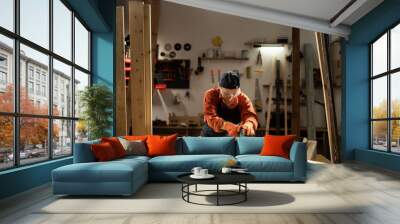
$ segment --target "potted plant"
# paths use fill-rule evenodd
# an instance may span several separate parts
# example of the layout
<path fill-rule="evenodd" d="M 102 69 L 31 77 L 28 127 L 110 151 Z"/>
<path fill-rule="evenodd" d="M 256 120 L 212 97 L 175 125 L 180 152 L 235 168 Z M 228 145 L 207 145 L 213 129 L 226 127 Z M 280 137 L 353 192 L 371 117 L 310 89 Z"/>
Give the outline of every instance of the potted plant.
<path fill-rule="evenodd" d="M 113 97 L 112 93 L 109 88 L 102 84 L 96 84 L 87 87 L 82 91 L 80 92 L 79 105 L 82 110 L 81 119 L 84 121 L 80 123 L 85 125 L 87 128 L 89 140 L 98 139 L 98 138 L 110 136 L 110 134 L 107 130 L 111 127 L 112 123 L 112 115 Z"/>

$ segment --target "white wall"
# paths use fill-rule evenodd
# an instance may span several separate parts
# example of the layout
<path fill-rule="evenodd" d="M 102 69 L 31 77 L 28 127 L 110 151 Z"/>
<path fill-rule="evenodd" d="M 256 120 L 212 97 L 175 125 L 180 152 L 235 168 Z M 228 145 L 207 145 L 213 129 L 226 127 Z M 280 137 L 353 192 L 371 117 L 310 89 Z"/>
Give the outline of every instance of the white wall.
<path fill-rule="evenodd" d="M 251 65 L 253 73 L 251 80 L 242 75 L 241 82 L 242 90 L 253 100 L 255 93 L 255 79 L 257 76 L 254 72 L 258 49 L 246 47 L 243 43 L 256 38 L 264 38 L 272 42 L 276 41 L 277 37 L 288 37 L 291 43 L 291 28 L 259 21 L 203 10 L 162 1 L 161 4 L 159 29 L 158 36 L 159 52 L 165 51 L 164 46 L 167 42 L 173 45 L 177 42 L 183 44 L 189 42 L 192 46 L 192 50 L 188 52 L 183 50 L 177 51 L 177 55 L 176 59 L 190 59 L 193 72 L 197 66 L 197 57 L 202 55 L 203 52 L 212 47 L 211 38 L 217 35 L 221 36 L 224 42 L 222 46 L 222 50 L 230 51 L 235 50 L 239 56 L 241 49 L 248 49 L 250 60 L 242 62 L 240 61 L 203 61 L 205 71 L 200 75 L 191 74 L 190 83 L 190 89 L 186 90 L 169 89 L 162 91 L 162 95 L 167 105 L 170 112 L 174 112 L 178 115 L 184 115 L 195 116 L 203 111 L 203 92 L 217 84 L 211 82 L 210 70 L 213 69 L 215 74 L 217 69 L 221 69 L 221 73 L 228 70 L 239 69 L 244 75 L 246 66 Z M 267 48 L 262 50 L 264 74 L 259 76 L 261 93 L 263 105 L 263 112 L 259 113 L 260 123 L 263 127 L 265 122 L 264 115 L 267 106 L 265 102 L 267 95 L 266 89 L 261 85 L 271 83 L 275 75 L 275 71 L 272 66 L 274 58 L 281 60 L 281 77 L 291 73 L 291 63 L 288 63 L 285 58 L 289 53 L 288 49 L 280 49 Z M 168 120 L 163 110 L 159 97 L 156 91 L 154 91 L 153 98 L 153 119 L 157 119 Z M 315 108 L 315 121 L 317 126 L 325 126 L 323 107 L 316 104 Z M 315 45 L 314 36 L 312 32 L 301 30 L 300 36 L 301 40 L 301 49 L 306 42 Z M 173 95 L 180 94 L 182 101 L 180 105 L 173 105 Z M 305 106 L 301 108 L 301 125 L 306 126 Z M 317 100 L 323 102 L 322 91 L 316 93 Z M 301 66 L 301 76 L 304 77 L 304 65 L 302 59 Z M 185 95 L 186 91 L 190 92 L 191 97 L 186 99 Z M 318 67 L 317 59 L 314 67 Z"/>

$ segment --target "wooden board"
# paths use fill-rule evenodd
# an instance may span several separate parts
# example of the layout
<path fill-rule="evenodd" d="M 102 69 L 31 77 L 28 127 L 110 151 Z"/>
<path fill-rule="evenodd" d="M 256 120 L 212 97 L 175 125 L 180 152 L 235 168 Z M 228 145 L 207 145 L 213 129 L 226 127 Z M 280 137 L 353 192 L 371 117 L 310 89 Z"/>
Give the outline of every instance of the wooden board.
<path fill-rule="evenodd" d="M 309 44 L 305 44 L 304 47 L 304 61 L 305 69 L 306 91 L 306 100 L 307 108 L 306 106 L 307 118 L 307 138 L 311 140 L 315 140 L 316 138 L 316 131 L 314 123 L 314 103 L 315 99 L 314 80 L 314 75 L 313 71 L 314 65 L 314 59 L 315 55 L 313 45 Z"/>
<path fill-rule="evenodd" d="M 270 124 L 271 118 L 272 104 L 273 84 L 270 84 L 268 88 L 267 106 L 267 110 L 266 125 L 266 129 L 265 134 L 269 134 Z"/>
<path fill-rule="evenodd" d="M 324 34 L 315 32 L 315 37 L 317 45 L 318 58 L 321 71 L 321 77 L 323 89 L 323 93 L 325 106 L 325 111 L 327 123 L 328 138 L 331 157 L 331 162 L 336 163 L 340 163 L 340 153 L 338 145 L 337 127 L 335 123 L 334 114 L 334 108 L 335 106 L 333 102 L 332 88 L 330 78 L 328 64 L 328 60 Z"/>
<path fill-rule="evenodd" d="M 129 7 L 129 18 L 130 40 L 130 48 L 131 54 L 130 54 L 132 62 L 131 65 L 131 76 L 129 84 L 130 93 L 131 101 L 132 125 L 132 135 L 143 135 L 147 134 L 145 115 L 146 111 L 145 102 L 145 80 L 144 45 L 144 6 L 143 2 L 135 1 L 129 1 L 128 5 Z"/>
<path fill-rule="evenodd" d="M 265 129 L 265 134 L 269 134 L 271 118 L 272 104 L 273 94 L 273 90 L 276 77 L 275 74 L 276 67 L 275 58 L 272 61 L 272 67 L 271 71 L 272 80 L 268 86 L 268 95 L 266 99 L 267 105 L 267 114 L 265 124 L 266 122 Z"/>
<path fill-rule="evenodd" d="M 115 76 L 116 88 L 116 109 L 115 113 L 116 121 L 116 135 L 119 136 L 126 135 L 128 130 L 127 129 L 128 126 L 127 121 L 126 95 L 125 82 L 125 73 L 124 68 L 125 64 L 124 59 L 125 58 L 124 53 L 124 40 L 125 36 L 124 25 L 124 6 L 116 6 L 116 46 L 115 50 L 116 64 L 116 72 Z"/>
<path fill-rule="evenodd" d="M 292 55 L 292 120 L 292 134 L 297 135 L 295 136 L 300 137 L 300 32 L 298 28 L 292 28 L 292 42 L 293 46 Z"/>
<path fill-rule="evenodd" d="M 145 96 L 144 94 L 145 99 L 144 104 L 145 102 L 145 124 L 146 134 L 152 134 L 152 100 L 153 78 L 153 73 L 152 50 L 152 44 L 151 25 L 152 23 L 151 18 L 151 4 L 145 4 L 144 7 L 144 46 L 145 80 L 144 84 L 145 88 Z"/>
<path fill-rule="evenodd" d="M 283 81 L 283 92 L 284 116 L 284 134 L 287 135 L 288 135 L 288 102 L 287 98 L 288 94 L 287 81 L 287 74 L 286 69 L 284 69 L 282 73 Z M 284 68 L 286 67 L 285 66 L 281 66 Z"/>

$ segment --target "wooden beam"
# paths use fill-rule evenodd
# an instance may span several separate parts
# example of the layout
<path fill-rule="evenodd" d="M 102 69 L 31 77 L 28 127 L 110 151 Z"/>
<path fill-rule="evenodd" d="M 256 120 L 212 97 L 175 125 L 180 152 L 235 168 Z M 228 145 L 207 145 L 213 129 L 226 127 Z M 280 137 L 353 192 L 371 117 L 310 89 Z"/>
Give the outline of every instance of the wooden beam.
<path fill-rule="evenodd" d="M 316 32 L 315 31 L 315 35 L 317 47 L 319 63 L 321 72 L 321 76 L 323 91 L 324 100 L 325 106 L 325 110 L 327 125 L 329 146 L 330 150 L 331 158 L 331 163 L 340 163 L 340 153 L 338 143 L 337 127 L 335 123 L 334 116 L 334 108 L 335 106 L 333 102 L 332 88 L 330 78 L 328 64 L 328 59 L 326 46 L 325 41 L 324 34 Z"/>
<path fill-rule="evenodd" d="M 125 73 L 124 68 L 125 64 L 124 59 L 124 39 L 125 35 L 124 28 L 124 6 L 116 6 L 116 46 L 115 50 L 116 62 L 116 72 L 115 76 L 116 88 L 116 135 L 118 136 L 127 135 L 127 118 L 126 102 L 125 79 Z"/>
<path fill-rule="evenodd" d="M 313 70 L 315 62 L 314 60 L 315 56 L 314 49 L 312 45 L 310 44 L 305 44 L 304 47 L 304 61 L 305 69 L 306 91 L 306 100 L 307 108 L 306 106 L 307 120 L 307 138 L 310 140 L 316 140 L 316 131 L 314 123 L 314 106 L 315 100 L 314 79 L 314 75 Z"/>
<path fill-rule="evenodd" d="M 130 36 L 131 66 L 131 75 L 129 83 L 130 87 L 131 106 L 132 120 L 132 135 L 143 135 L 147 134 L 146 126 L 145 113 L 146 113 L 145 106 L 145 70 L 144 47 L 144 6 L 143 2 L 135 1 L 129 1 L 129 22 Z"/>
<path fill-rule="evenodd" d="M 144 104 L 145 102 L 145 120 L 146 134 L 152 134 L 152 93 L 153 81 L 152 83 L 153 76 L 152 71 L 153 73 L 152 50 L 152 36 L 151 32 L 152 28 L 151 5 L 146 3 L 144 6 L 144 49 L 145 77 L 144 83 L 145 87 L 145 96 L 144 94 L 145 99 Z"/>
<path fill-rule="evenodd" d="M 159 25 L 160 11 L 160 0 L 151 0 L 151 24 L 152 44 L 153 70 L 157 60 L 157 42 Z"/>
<path fill-rule="evenodd" d="M 292 130 L 291 128 L 292 133 L 298 137 L 300 137 L 300 32 L 298 28 L 292 28 L 292 41 L 293 45 L 292 50 L 292 120 Z"/>

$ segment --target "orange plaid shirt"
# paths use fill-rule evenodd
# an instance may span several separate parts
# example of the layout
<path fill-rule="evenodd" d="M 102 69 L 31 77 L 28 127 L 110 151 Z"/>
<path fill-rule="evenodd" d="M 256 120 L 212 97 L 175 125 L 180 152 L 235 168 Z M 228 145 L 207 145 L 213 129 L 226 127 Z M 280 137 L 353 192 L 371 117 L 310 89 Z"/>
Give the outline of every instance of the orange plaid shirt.
<path fill-rule="evenodd" d="M 223 123 L 226 121 L 217 114 L 217 106 L 222 100 L 222 98 L 219 87 L 215 87 L 206 91 L 204 95 L 204 120 L 208 125 L 211 128 L 217 133 L 222 131 Z M 238 105 L 240 109 L 241 115 L 241 121 L 240 125 L 241 125 L 247 122 L 252 122 L 255 131 L 257 129 L 258 125 L 257 115 L 255 111 L 251 101 L 248 96 L 241 92 L 237 97 L 238 99 Z"/>

